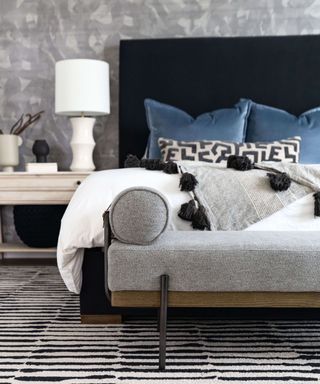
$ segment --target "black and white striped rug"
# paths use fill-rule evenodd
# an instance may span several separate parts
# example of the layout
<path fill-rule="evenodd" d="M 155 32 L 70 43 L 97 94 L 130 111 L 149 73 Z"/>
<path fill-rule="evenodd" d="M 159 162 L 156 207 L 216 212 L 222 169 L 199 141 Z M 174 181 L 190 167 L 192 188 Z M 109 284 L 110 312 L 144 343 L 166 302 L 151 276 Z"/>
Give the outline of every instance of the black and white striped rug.
<path fill-rule="evenodd" d="M 313 321 L 297 322 L 273 321 L 199 321 L 191 320 L 170 322 L 168 328 L 168 348 L 167 371 L 163 373 L 157 372 L 158 354 L 158 338 L 155 322 L 129 322 L 122 325 L 102 326 L 82 326 L 79 321 L 79 306 L 78 297 L 68 292 L 65 288 L 55 266 L 17 267 L 0 266 L 0 383 L 66 383 L 75 384 L 79 383 L 94 384 L 141 383 L 145 384 L 168 383 L 227 383 L 231 384 L 248 383 L 314 383 L 320 381 L 320 322 Z"/>

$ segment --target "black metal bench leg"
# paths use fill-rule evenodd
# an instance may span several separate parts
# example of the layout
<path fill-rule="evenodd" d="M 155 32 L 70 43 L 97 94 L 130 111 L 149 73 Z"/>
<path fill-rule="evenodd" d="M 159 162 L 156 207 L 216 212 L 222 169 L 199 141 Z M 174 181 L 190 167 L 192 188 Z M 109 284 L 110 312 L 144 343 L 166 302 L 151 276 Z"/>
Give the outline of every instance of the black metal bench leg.
<path fill-rule="evenodd" d="M 161 285 L 160 308 L 160 315 L 159 328 L 160 332 L 159 345 L 159 370 L 161 371 L 165 370 L 166 360 L 166 338 L 167 318 L 168 296 L 168 291 L 169 275 L 161 275 L 160 280 Z"/>

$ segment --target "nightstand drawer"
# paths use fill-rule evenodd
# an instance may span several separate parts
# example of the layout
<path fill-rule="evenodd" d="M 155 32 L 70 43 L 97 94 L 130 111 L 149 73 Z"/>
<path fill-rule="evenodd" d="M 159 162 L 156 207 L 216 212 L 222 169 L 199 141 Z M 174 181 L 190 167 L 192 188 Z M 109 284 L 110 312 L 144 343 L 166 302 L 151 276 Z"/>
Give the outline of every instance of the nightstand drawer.
<path fill-rule="evenodd" d="M 8 190 L 6 189 L 15 190 L 24 189 L 28 188 L 33 189 L 40 188 L 44 189 L 51 188 L 64 188 L 71 189 L 75 190 L 78 186 L 89 174 L 76 174 L 72 175 L 68 174 L 61 175 L 61 173 L 53 174 L 52 175 L 46 174 L 28 174 L 24 173 L 22 177 L 18 174 L 0 174 L 0 190 Z"/>
<path fill-rule="evenodd" d="M 63 189 L 59 192 L 56 188 L 55 190 L 45 189 L 42 188 L 38 190 L 4 191 L 0 190 L 0 205 L 25 205 L 30 204 L 34 205 L 59 204 L 68 204 L 74 193 L 75 189 L 69 189 L 71 190 Z"/>
<path fill-rule="evenodd" d="M 85 178 L 90 174 L 88 173 L 61 172 L 49 174 L 34 174 L 23 172 L 17 172 L 13 173 L 0 173 L 0 205 L 42 204 L 68 204 L 74 192 Z"/>

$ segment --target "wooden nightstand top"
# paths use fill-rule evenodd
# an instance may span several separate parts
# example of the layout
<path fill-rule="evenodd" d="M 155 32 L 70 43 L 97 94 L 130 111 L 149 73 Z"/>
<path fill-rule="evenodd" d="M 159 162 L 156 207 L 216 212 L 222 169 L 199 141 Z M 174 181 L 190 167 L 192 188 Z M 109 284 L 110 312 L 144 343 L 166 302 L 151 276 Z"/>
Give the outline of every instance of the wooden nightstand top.
<path fill-rule="evenodd" d="M 57 172 L 53 172 L 45 173 L 41 172 L 37 173 L 31 172 L 0 172 L 0 179 L 9 177 L 10 178 L 18 178 L 23 177 L 27 178 L 37 176 L 57 177 L 55 178 L 62 177 L 68 177 L 87 176 L 91 174 L 93 172 L 79 172 L 63 171 L 59 171 Z"/>
<path fill-rule="evenodd" d="M 51 204 L 68 204 L 74 192 L 81 183 L 92 172 L 65 172 L 43 173 L 15 172 L 11 173 L 7 172 L 0 172 L 0 205 L 17 205 L 32 204 L 36 205 Z"/>

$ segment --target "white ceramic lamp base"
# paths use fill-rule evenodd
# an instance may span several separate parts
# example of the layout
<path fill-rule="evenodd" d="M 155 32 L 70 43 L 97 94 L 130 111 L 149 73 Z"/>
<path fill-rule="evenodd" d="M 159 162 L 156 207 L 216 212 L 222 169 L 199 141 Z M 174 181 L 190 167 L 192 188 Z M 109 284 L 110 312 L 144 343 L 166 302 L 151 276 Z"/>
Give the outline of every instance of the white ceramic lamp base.
<path fill-rule="evenodd" d="M 70 143 L 72 150 L 73 155 L 73 159 L 70 167 L 71 171 L 77 172 L 86 171 L 93 171 L 95 167 L 93 160 L 93 151 L 95 146 L 95 142 L 93 136 L 93 129 L 95 122 L 95 118 L 83 117 L 70 118 L 72 124 L 73 132 L 72 138 Z"/>

